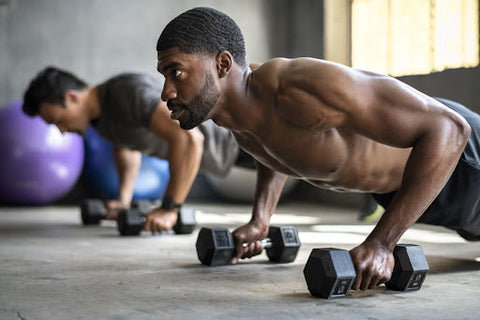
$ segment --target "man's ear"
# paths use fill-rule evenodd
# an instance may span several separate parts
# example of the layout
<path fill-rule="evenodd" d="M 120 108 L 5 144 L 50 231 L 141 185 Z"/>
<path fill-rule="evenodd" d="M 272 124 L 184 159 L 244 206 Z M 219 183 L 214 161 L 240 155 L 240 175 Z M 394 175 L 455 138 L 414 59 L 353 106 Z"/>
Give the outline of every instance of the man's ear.
<path fill-rule="evenodd" d="M 233 64 L 233 58 L 229 51 L 224 50 L 220 52 L 219 52 L 216 57 L 216 62 L 217 72 L 219 76 L 219 78 L 222 78 L 226 76 L 229 72 L 230 71 Z"/>
<path fill-rule="evenodd" d="M 79 97 L 78 95 L 78 91 L 71 89 L 67 90 L 66 90 L 64 95 L 65 103 L 67 102 L 71 102 L 75 103 L 78 102 Z"/>

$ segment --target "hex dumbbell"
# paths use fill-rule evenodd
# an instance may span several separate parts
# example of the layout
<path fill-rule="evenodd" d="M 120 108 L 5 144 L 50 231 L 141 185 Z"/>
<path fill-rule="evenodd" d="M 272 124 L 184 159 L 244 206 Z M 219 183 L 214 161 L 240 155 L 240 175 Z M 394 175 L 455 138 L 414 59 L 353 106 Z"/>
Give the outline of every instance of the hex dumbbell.
<path fill-rule="evenodd" d="M 353 263 L 350 256 L 350 253 L 346 250 L 331 248 L 319 248 L 312 250 L 304 269 L 304 274 L 308 289 L 312 295 L 324 298 L 333 298 L 346 296 L 352 285 L 356 275 Z M 385 283 L 387 289 L 402 291 L 420 290 L 429 268 L 421 246 L 410 244 L 398 244 L 395 248 L 393 253 L 395 261 L 395 265 L 392 274 L 391 279 Z"/>
<path fill-rule="evenodd" d="M 214 266 L 226 265 L 230 263 L 235 251 L 234 241 L 231 232 L 226 228 L 202 228 L 199 233 L 196 244 L 197 255 L 201 263 L 205 265 Z M 298 231 L 295 227 L 287 226 L 276 227 L 272 226 L 269 229 L 268 238 L 261 241 L 261 243 L 265 248 L 270 261 L 282 263 L 286 263 L 294 261 L 301 245 L 298 235 Z M 249 244 L 244 244 L 245 248 Z"/>
<path fill-rule="evenodd" d="M 107 214 L 107 210 L 103 201 L 99 199 L 85 199 L 81 204 L 81 220 L 84 225 L 99 225 L 100 221 L 106 218 Z M 140 208 L 141 210 L 145 210 L 151 207 L 152 203 L 147 200 L 135 200 L 131 205 L 131 207 L 136 208 Z"/>
<path fill-rule="evenodd" d="M 142 208 L 132 208 L 130 209 L 120 211 L 117 220 L 117 225 L 119 233 L 123 236 L 139 235 L 143 229 L 146 219 L 146 215 L 151 210 L 142 210 Z M 178 216 L 177 221 L 173 228 L 174 232 L 177 234 L 188 234 L 192 233 L 196 225 L 196 210 L 188 207 L 181 207 L 178 212 Z"/>
<path fill-rule="evenodd" d="M 101 220 L 105 219 L 107 214 L 107 210 L 104 205 L 103 201 L 98 199 L 87 199 L 82 202 L 80 207 L 81 211 L 81 220 L 84 225 L 95 225 L 99 224 Z"/>

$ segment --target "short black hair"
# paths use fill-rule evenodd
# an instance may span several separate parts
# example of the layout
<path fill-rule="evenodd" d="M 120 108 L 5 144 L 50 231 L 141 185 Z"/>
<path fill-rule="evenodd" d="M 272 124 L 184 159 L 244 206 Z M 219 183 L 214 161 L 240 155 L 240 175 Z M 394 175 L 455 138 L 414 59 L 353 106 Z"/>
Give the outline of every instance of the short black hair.
<path fill-rule="evenodd" d="M 24 98 L 22 110 L 26 114 L 33 117 L 39 114 L 40 105 L 45 102 L 52 103 L 58 103 L 64 106 L 66 101 L 64 99 L 66 90 L 80 90 L 86 88 L 87 84 L 69 72 L 50 66 L 39 72 L 36 76 L 30 83 L 24 95 Z"/>
<path fill-rule="evenodd" d="M 239 65 L 243 67 L 247 65 L 244 39 L 241 30 L 234 20 L 227 15 L 214 9 L 206 7 L 196 7 L 181 14 L 169 22 L 161 34 L 157 42 L 157 52 L 175 47 L 179 47 L 182 52 L 191 54 L 196 53 L 204 53 L 216 55 L 223 50 L 229 51 L 232 55 L 235 62 Z"/>

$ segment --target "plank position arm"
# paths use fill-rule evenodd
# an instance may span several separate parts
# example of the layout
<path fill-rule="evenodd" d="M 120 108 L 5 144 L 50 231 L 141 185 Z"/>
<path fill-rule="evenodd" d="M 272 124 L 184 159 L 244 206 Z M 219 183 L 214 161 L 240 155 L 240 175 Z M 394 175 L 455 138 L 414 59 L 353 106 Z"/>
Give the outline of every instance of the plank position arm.
<path fill-rule="evenodd" d="M 135 182 L 139 172 L 141 164 L 141 152 L 120 146 L 114 146 L 113 151 L 114 162 L 119 178 L 119 186 L 117 199 L 108 201 L 107 206 L 108 214 L 112 219 L 116 219 L 116 215 L 119 209 L 128 209 L 132 200 Z"/>
<path fill-rule="evenodd" d="M 197 127 L 188 131 L 180 128 L 179 123 L 170 119 L 170 113 L 165 102 L 160 102 L 152 116 L 151 125 L 151 131 L 161 139 L 167 141 L 168 145 L 168 150 L 167 159 L 169 163 L 170 179 L 165 192 L 165 196 L 171 197 L 175 203 L 184 203 L 199 169 L 203 148 L 204 136 Z M 158 232 L 170 230 L 174 225 L 177 219 L 178 209 L 168 209 L 158 208 L 149 213 L 144 227 L 146 231 Z"/>
<path fill-rule="evenodd" d="M 270 169 L 257 161 L 257 178 L 252 216 L 251 220 L 247 224 L 236 229 L 233 233 L 235 240 L 235 255 L 232 259 L 231 263 L 236 264 L 240 258 L 248 258 L 260 254 L 263 248 L 257 240 L 265 239 L 268 235 L 269 223 L 271 216 L 275 210 L 277 204 L 287 177 L 286 175 Z M 248 247 L 243 247 L 243 243 L 250 243 Z"/>

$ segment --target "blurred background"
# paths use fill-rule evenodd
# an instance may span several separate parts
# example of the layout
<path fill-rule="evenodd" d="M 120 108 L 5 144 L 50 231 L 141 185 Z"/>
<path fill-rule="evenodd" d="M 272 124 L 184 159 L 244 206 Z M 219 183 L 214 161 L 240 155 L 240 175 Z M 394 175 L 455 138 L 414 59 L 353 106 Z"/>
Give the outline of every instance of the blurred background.
<path fill-rule="evenodd" d="M 97 84 L 118 73 L 129 71 L 156 74 L 156 41 L 163 27 L 173 18 L 184 11 L 197 6 L 210 6 L 228 14 L 237 22 L 245 35 L 248 62 L 263 62 L 270 58 L 280 56 L 293 58 L 307 56 L 334 61 L 351 66 L 391 75 L 430 95 L 443 97 L 457 101 L 476 111 L 480 111 L 479 33 L 479 0 L 217 0 L 205 1 L 183 0 L 114 0 L 0 0 L 0 107 L 21 98 L 31 78 L 44 67 L 52 65 L 71 71 L 91 84 Z M 354 206 L 361 205 L 363 196 L 322 191 L 300 181 L 286 198 Z M 80 176 L 70 191 L 56 202 L 74 202 L 89 195 L 91 189 Z M 189 199 L 212 199 L 215 193 L 203 177 L 199 175 Z M 0 150 L 2 154 L 12 150 Z"/>

